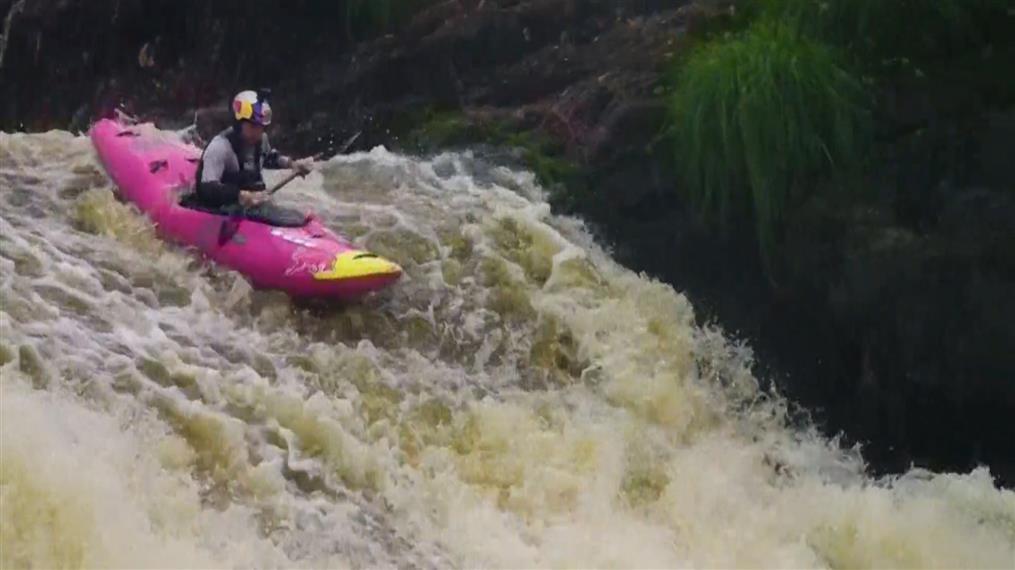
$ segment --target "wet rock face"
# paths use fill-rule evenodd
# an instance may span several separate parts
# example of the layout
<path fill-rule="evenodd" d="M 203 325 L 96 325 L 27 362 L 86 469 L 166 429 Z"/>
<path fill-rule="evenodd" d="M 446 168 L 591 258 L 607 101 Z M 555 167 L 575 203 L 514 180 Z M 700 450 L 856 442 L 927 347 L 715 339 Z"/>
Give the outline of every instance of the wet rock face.
<path fill-rule="evenodd" d="M 682 49 L 687 25 L 694 19 L 695 11 L 676 2 L 657 12 L 646 2 L 577 2 L 573 0 L 535 0 L 527 2 L 489 1 L 471 5 L 465 2 L 442 2 L 416 16 L 403 32 L 359 45 L 350 55 L 323 69 L 313 66 L 300 81 L 314 85 L 312 90 L 280 89 L 279 101 L 291 101 L 296 112 L 291 118 L 300 133 L 314 133 L 313 127 L 364 133 L 358 145 L 397 144 L 398 126 L 404 116 L 428 108 L 465 110 L 500 109 L 504 120 L 519 127 L 539 127 L 557 136 L 567 147 L 569 155 L 582 159 L 609 147 L 612 133 L 624 134 L 609 127 L 631 102 L 659 96 L 662 67 Z M 320 100 L 330 102 L 321 114 Z M 654 128 L 662 127 L 656 115 Z"/>
<path fill-rule="evenodd" d="M 1015 259 L 1005 245 L 1015 239 L 1015 204 L 1010 193 L 980 189 L 954 190 L 942 199 L 939 224 L 929 231 L 917 233 L 896 222 L 846 226 L 839 243 L 816 241 L 797 247 L 838 251 L 840 258 L 823 270 L 799 278 L 797 288 L 820 292 L 817 307 L 822 308 L 843 366 L 839 381 L 828 386 L 829 414 L 844 424 L 856 423 L 852 436 L 872 442 L 872 459 L 900 469 L 910 462 L 964 469 L 983 461 L 1011 483 L 1014 466 L 1004 450 L 1005 411 L 1015 400 L 1015 392 L 1007 379 L 1015 369 L 1014 334 L 1009 324 L 1015 315 L 1015 302 L 1009 293 L 1015 285 Z"/>
<path fill-rule="evenodd" d="M 312 55 L 340 53 L 350 41 L 343 31 L 345 10 L 341 2 L 302 2 L 242 8 L 255 13 L 240 13 L 232 4 L 183 0 L 92 0 L 88 1 L 34 0 L 4 4 L 12 8 L 0 8 L 0 27 L 9 22 L 10 33 L 4 36 L 4 55 L 0 67 L 0 130 L 85 129 L 93 117 L 106 115 L 119 105 L 144 117 L 161 119 L 174 124 L 190 124 L 194 110 L 209 105 L 224 105 L 238 87 L 273 85 L 292 73 L 292 68 Z"/>

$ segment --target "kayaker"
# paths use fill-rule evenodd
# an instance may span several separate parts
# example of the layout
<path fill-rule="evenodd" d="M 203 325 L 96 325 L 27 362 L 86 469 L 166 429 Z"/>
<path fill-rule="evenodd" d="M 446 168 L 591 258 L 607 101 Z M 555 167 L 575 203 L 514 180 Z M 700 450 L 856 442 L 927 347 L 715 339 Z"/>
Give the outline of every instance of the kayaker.
<path fill-rule="evenodd" d="M 246 90 L 236 95 L 232 102 L 234 124 L 214 138 L 205 149 L 199 162 L 196 177 L 196 199 L 204 207 L 225 209 L 238 204 L 246 209 L 263 204 L 268 199 L 261 169 L 282 169 L 291 168 L 303 176 L 312 170 L 312 159 L 296 160 L 282 155 L 270 146 L 265 129 L 271 122 L 271 108 L 267 100 L 267 92 Z"/>

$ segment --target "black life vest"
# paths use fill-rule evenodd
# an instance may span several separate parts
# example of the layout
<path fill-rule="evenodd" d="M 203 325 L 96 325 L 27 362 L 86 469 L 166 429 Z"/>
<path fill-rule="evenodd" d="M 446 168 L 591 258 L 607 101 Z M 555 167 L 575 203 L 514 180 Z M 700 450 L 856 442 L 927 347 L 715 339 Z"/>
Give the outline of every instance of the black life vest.
<path fill-rule="evenodd" d="M 243 144 L 239 123 L 221 132 L 218 136 L 225 136 L 229 142 L 240 169 L 233 173 L 227 169 L 223 171 L 221 183 L 231 185 L 243 189 L 263 189 L 265 186 L 262 174 L 262 146 L 260 142 L 255 145 L 253 155 L 253 169 L 248 169 L 243 157 Z M 196 172 L 195 185 L 200 184 L 203 175 L 204 157 L 207 146 L 201 156 Z"/>

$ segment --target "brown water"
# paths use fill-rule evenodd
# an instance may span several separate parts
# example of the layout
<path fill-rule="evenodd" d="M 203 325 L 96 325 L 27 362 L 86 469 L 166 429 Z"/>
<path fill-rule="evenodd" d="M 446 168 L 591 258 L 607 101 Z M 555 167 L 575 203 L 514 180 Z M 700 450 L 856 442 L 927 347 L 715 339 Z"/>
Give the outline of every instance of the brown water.
<path fill-rule="evenodd" d="M 25 567 L 774 567 L 1015 567 L 1015 493 L 997 489 L 984 469 L 961 475 L 915 471 L 888 481 L 865 477 L 860 455 L 786 423 L 782 399 L 758 391 L 748 349 L 694 323 L 692 306 L 677 291 L 617 266 L 575 220 L 553 217 L 531 175 L 483 165 L 466 154 L 419 160 L 377 150 L 320 164 L 318 172 L 281 192 L 279 202 L 313 207 L 329 225 L 406 267 L 406 277 L 391 291 L 349 309 L 294 306 L 281 294 L 252 291 L 242 278 L 160 242 L 139 213 L 117 201 L 85 138 L 56 133 L 0 136 L 0 567 Z"/>

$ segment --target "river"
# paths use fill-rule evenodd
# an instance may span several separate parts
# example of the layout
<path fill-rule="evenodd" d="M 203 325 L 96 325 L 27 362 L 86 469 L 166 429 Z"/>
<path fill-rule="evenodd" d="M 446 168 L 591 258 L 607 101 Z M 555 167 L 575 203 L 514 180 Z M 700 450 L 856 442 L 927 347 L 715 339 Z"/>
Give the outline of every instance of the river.
<path fill-rule="evenodd" d="M 671 287 L 620 267 L 577 220 L 553 215 L 531 174 L 490 165 L 466 152 L 416 159 L 380 150 L 334 158 L 275 197 L 281 203 L 314 209 L 328 225 L 405 267 L 405 277 L 390 290 L 351 308 L 293 303 L 282 294 L 251 290 L 243 278 L 160 241 L 140 213 L 118 200 L 86 137 L 57 132 L 0 136 L 0 567 L 27 567 L 505 567 L 829 567 L 1015 567 L 1015 493 L 996 487 L 986 468 L 958 475 L 916 470 L 877 480 L 866 475 L 861 455 L 790 419 L 786 400 L 759 388 L 749 347 L 728 340 L 719 328 L 696 326 L 691 303 Z"/>

